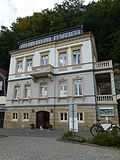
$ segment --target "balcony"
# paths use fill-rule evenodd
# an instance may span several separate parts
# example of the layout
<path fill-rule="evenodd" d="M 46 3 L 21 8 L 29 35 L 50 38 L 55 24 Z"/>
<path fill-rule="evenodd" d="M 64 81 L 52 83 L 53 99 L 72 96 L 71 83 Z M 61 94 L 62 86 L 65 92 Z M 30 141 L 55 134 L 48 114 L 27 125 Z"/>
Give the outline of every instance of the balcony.
<path fill-rule="evenodd" d="M 112 64 L 112 60 L 108 60 L 110 61 L 104 61 L 95 63 L 95 68 L 96 70 L 103 69 L 112 68 L 113 67 Z"/>
<path fill-rule="evenodd" d="M 47 77 L 53 78 L 52 77 L 54 73 L 54 69 L 53 66 L 49 64 L 50 65 L 46 65 L 35 67 L 32 68 L 31 76 L 34 78 Z"/>
<path fill-rule="evenodd" d="M 97 102 L 100 103 L 111 103 L 116 102 L 116 96 L 108 95 L 97 95 Z"/>

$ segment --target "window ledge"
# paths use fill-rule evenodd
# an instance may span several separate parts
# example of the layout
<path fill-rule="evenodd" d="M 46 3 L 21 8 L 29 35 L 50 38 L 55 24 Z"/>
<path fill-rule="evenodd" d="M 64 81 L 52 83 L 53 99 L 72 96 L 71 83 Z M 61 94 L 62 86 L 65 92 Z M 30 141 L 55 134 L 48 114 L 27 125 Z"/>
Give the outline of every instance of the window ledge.
<path fill-rule="evenodd" d="M 76 121 L 79 123 L 84 123 L 84 121 Z"/>
<path fill-rule="evenodd" d="M 13 123 L 14 122 L 18 121 L 18 119 L 12 119 Z"/>
<path fill-rule="evenodd" d="M 60 120 L 61 123 L 67 123 L 69 121 L 65 120 Z"/>
<path fill-rule="evenodd" d="M 30 121 L 28 120 L 30 119 L 24 119 L 21 121 L 26 122 Z"/>

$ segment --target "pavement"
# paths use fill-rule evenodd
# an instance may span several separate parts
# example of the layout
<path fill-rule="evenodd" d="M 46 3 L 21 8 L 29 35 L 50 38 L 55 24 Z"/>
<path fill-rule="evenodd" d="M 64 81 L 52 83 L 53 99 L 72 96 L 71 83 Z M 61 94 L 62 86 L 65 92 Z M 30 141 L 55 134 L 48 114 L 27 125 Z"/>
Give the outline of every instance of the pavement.
<path fill-rule="evenodd" d="M 37 129 L 33 130 L 29 129 L 6 129 L 0 128 L 0 135 L 12 136 L 16 136 L 29 137 L 43 137 L 56 138 L 60 138 L 63 134 L 65 132 L 61 131 L 47 130 L 41 130 Z M 80 135 L 85 138 L 87 138 L 91 136 L 90 132 L 88 131 L 80 131 L 79 134 Z"/>
<path fill-rule="evenodd" d="M 9 137 L 0 137 L 0 160 L 120 160 L 120 150 L 118 149 L 103 147 L 97 147 L 79 144 L 67 143 L 59 141 L 56 141 L 56 138 L 58 138 L 61 136 L 62 132 L 55 131 L 51 131 L 43 130 L 45 131 L 35 130 L 22 130 L 4 129 L 0 129 L 0 134 L 3 134 Z M 86 132 L 87 137 L 89 133 Z"/>

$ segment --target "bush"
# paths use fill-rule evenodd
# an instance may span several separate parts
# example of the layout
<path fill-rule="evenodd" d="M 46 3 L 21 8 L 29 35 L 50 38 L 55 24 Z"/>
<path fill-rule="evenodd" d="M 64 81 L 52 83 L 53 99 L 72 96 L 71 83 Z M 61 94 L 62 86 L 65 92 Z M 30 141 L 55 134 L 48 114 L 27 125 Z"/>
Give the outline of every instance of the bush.
<path fill-rule="evenodd" d="M 120 147 L 120 136 L 118 136 L 115 130 L 112 130 L 112 131 L 108 133 L 108 132 L 103 133 L 99 133 L 95 136 L 91 138 L 88 139 L 88 142 L 91 143 L 103 146 L 118 147 Z"/>
<path fill-rule="evenodd" d="M 50 124 L 49 123 L 48 129 L 51 130 L 53 129 L 53 126 Z"/>
<path fill-rule="evenodd" d="M 84 138 L 80 136 L 75 134 L 74 136 L 73 133 L 71 131 L 67 131 L 69 132 L 64 133 L 62 137 L 63 140 L 68 141 L 72 141 L 82 143 L 80 142 L 85 142 L 85 139 Z"/>
<path fill-rule="evenodd" d="M 33 129 L 35 128 L 35 126 L 32 122 L 32 124 L 30 124 L 30 128 Z"/>

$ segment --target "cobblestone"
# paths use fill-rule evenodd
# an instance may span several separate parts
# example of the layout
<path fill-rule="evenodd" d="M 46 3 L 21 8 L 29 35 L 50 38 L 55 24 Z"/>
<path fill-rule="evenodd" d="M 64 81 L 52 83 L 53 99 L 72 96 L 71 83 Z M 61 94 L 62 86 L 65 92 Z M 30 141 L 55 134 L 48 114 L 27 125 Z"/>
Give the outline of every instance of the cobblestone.
<path fill-rule="evenodd" d="M 29 137 L 13 136 L 9 136 L 11 137 L 1 138 L 0 139 L 0 160 L 120 160 L 120 150 L 116 149 L 100 147 L 95 147 L 77 144 L 66 143 L 57 141 L 56 140 L 55 138 L 43 137 Z"/>

